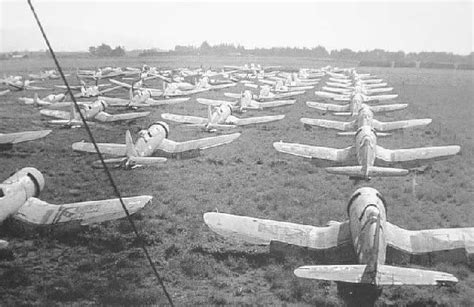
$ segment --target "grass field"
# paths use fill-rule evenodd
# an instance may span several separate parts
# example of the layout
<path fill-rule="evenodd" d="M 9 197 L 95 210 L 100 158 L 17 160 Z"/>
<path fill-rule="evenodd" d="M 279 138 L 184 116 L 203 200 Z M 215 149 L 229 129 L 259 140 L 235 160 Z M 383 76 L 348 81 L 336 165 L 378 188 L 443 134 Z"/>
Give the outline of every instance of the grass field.
<path fill-rule="evenodd" d="M 129 171 L 115 170 L 113 174 L 123 196 L 154 195 L 153 204 L 135 216 L 135 220 L 174 300 L 177 305 L 244 304 L 341 306 L 345 302 L 338 297 L 334 283 L 296 279 L 292 270 L 301 265 L 318 263 L 307 254 L 273 254 L 266 248 L 229 241 L 211 232 L 203 222 L 202 213 L 215 210 L 222 212 L 321 226 L 332 220 L 346 220 L 346 202 L 358 186 L 367 185 L 378 189 L 387 198 L 389 222 L 408 229 L 474 226 L 474 189 L 473 122 L 474 73 L 468 71 L 373 68 L 360 70 L 373 73 L 385 79 L 399 95 L 398 102 L 409 102 L 408 109 L 381 120 L 433 117 L 433 123 L 425 128 L 401 132 L 378 141 L 385 149 L 457 144 L 462 146 L 462 154 L 451 159 L 432 163 L 424 173 L 403 178 L 383 178 L 356 185 L 348 179 L 328 174 L 309 160 L 279 153 L 273 149 L 272 143 L 278 140 L 342 148 L 352 143 L 350 138 L 339 137 L 331 130 L 305 128 L 298 120 L 302 117 L 322 117 L 304 105 L 307 100 L 316 100 L 313 91 L 299 97 L 295 105 L 262 112 L 258 114 L 287 114 L 283 121 L 238 129 L 242 137 L 228 145 L 203 151 L 199 156 L 187 159 L 171 159 L 163 166 Z M 0 260 L 0 297 L 4 305 L 41 304 L 97 304 L 138 305 L 167 303 L 127 222 L 122 220 L 79 229 L 75 228 L 38 229 L 8 221 L 0 228 L 1 238 L 10 242 L 16 258 Z M 53 204 L 115 197 L 102 170 L 91 169 L 90 163 L 97 159 L 95 155 L 75 153 L 71 148 L 71 143 L 88 138 L 84 129 L 69 130 L 59 129 L 44 139 L 15 146 L 13 150 L 0 152 L 0 181 L 16 170 L 28 166 L 36 167 L 45 174 L 46 185 L 40 198 Z M 473 264 L 427 263 L 422 266 L 452 273 L 461 281 L 454 287 L 386 287 L 376 306 L 474 305 L 474 283 Z M 306 58 L 260 58 L 161 57 L 152 59 L 64 59 L 63 66 L 72 73 L 76 68 L 94 68 L 107 65 L 140 66 L 144 63 L 160 67 L 214 67 L 252 62 L 293 68 L 325 66 L 329 64 L 351 67 L 351 63 L 322 62 Z M 206 116 L 207 109 L 196 102 L 195 96 L 187 103 L 152 109 L 151 117 L 124 125 L 119 124 L 92 128 L 98 142 L 123 142 L 126 129 L 133 133 L 159 119 L 162 112 L 168 112 Z M 17 97 L 34 93 L 22 92 L 0 97 L 0 132 L 13 132 L 47 127 L 37 109 L 17 103 Z M 52 61 L 24 60 L 0 61 L 0 72 L 8 74 L 24 74 L 54 67 Z M 178 141 L 206 137 L 207 133 L 170 123 L 170 139 Z M 224 91 L 201 93 L 196 97 L 223 98 Z M 151 81 L 148 85 L 161 88 L 161 81 Z M 229 91 L 240 92 L 241 85 Z"/>

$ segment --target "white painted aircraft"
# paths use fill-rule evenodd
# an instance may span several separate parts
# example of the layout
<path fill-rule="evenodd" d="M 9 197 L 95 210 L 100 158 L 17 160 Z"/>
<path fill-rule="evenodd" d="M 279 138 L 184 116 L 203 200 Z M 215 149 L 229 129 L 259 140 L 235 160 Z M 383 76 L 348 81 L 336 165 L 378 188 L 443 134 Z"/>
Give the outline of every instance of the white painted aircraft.
<path fill-rule="evenodd" d="M 31 80 L 11 79 L 8 78 L 3 80 L 3 83 L 7 85 L 8 86 L 10 91 L 34 90 L 48 90 L 48 88 L 47 88 L 35 86 L 30 85 L 36 82 Z"/>
<path fill-rule="evenodd" d="M 91 103 L 80 103 L 79 105 L 80 111 L 87 121 L 110 122 L 130 120 L 141 118 L 149 115 L 151 112 L 140 112 L 116 114 L 111 114 L 104 112 L 108 104 L 102 100 L 98 100 Z M 72 128 L 81 127 L 83 123 L 79 115 L 76 111 L 75 105 L 70 102 L 70 112 L 59 110 L 43 109 L 39 111 L 43 115 L 58 118 L 58 120 L 52 120 L 48 121 L 49 124 Z"/>
<path fill-rule="evenodd" d="M 230 105 L 233 111 L 244 112 L 247 110 L 262 110 L 265 108 L 270 108 L 282 106 L 293 105 L 297 100 L 279 100 L 264 102 L 259 102 L 252 99 L 252 93 L 246 89 L 241 95 L 240 99 L 234 101 L 218 100 L 202 98 L 197 98 L 197 101 L 202 104 L 214 106 L 218 106 L 222 104 L 226 104 Z"/>
<path fill-rule="evenodd" d="M 388 258 L 387 249 L 392 248 L 406 255 L 425 255 L 431 258 L 440 255 L 444 255 L 461 250 L 465 255 L 464 261 L 468 262 L 474 251 L 474 227 L 413 230 L 406 230 L 390 223 L 386 219 L 387 204 L 382 195 L 374 188 L 364 187 L 355 191 L 347 205 L 348 220 L 342 222 L 330 221 L 326 226 L 320 227 L 222 213 L 210 212 L 203 214 L 204 221 L 212 231 L 227 238 L 252 244 L 265 245 L 289 244 L 321 253 L 321 261 L 342 264 L 330 265 L 314 265 L 298 267 L 293 273 L 298 277 L 355 284 L 362 284 L 380 291 L 382 286 L 423 285 L 438 285 L 453 283 L 459 281 L 452 274 L 436 271 L 387 265 L 386 261 L 397 263 L 403 258 L 398 257 Z M 442 257 L 449 261 L 449 257 Z M 414 259 L 409 257 L 404 259 Z"/>
<path fill-rule="evenodd" d="M 163 91 L 159 89 L 149 88 L 143 86 L 143 80 L 141 77 L 141 79 L 130 84 L 113 79 L 109 79 L 110 82 L 119 86 L 127 89 L 130 90 L 130 89 L 135 90 L 143 90 L 147 91 L 150 95 L 152 97 L 158 97 L 163 96 Z"/>
<path fill-rule="evenodd" d="M 355 136 L 353 145 L 342 149 L 323 147 L 293 143 L 275 142 L 273 145 L 277 151 L 302 157 L 334 162 L 338 164 L 347 165 L 351 166 L 329 167 L 325 168 L 327 172 L 339 175 L 346 175 L 353 179 L 360 180 L 358 179 L 368 180 L 372 177 L 401 176 L 408 175 L 409 170 L 398 168 L 381 167 L 375 166 L 375 161 L 381 161 L 392 164 L 399 162 L 417 161 L 416 162 L 444 159 L 455 155 L 460 152 L 460 146 L 455 145 L 451 146 L 441 146 L 390 150 L 377 145 L 377 135 L 372 127 L 367 124 L 358 128 Z M 352 166 L 356 162 L 357 166 Z"/>
<path fill-rule="evenodd" d="M 127 130 L 125 138 L 125 144 L 119 144 L 99 143 L 98 146 L 101 153 L 116 156 L 121 156 L 121 158 L 106 159 L 105 162 L 112 164 L 116 167 L 122 167 L 128 169 L 138 167 L 144 165 L 152 165 L 165 162 L 168 159 L 161 157 L 154 157 L 153 155 L 160 151 L 173 154 L 194 150 L 198 150 L 210 148 L 230 143 L 241 135 L 239 133 L 229 134 L 213 137 L 205 138 L 182 142 L 176 142 L 168 139 L 169 131 L 169 126 L 163 122 L 155 122 L 148 129 L 140 131 L 138 139 L 134 144 L 129 130 Z M 92 143 L 78 142 L 72 145 L 73 150 L 78 151 L 96 153 L 95 149 Z M 96 167 L 102 167 L 99 160 L 92 165 Z"/>
<path fill-rule="evenodd" d="M 354 119 L 349 122 L 345 122 L 321 119 L 305 118 L 301 118 L 300 121 L 305 124 L 315 126 L 343 131 L 338 133 L 338 135 L 355 135 L 357 128 L 367 125 L 371 127 L 377 131 L 377 137 L 392 135 L 385 132 L 390 131 L 414 127 L 425 126 L 431 123 L 432 119 L 415 119 L 398 121 L 388 122 L 383 122 L 376 120 L 370 106 L 362 104 L 358 112 L 354 115 Z"/>
<path fill-rule="evenodd" d="M 206 131 L 211 132 L 215 132 L 217 128 L 235 128 L 239 126 L 270 122 L 283 119 L 285 115 L 266 116 L 243 118 L 238 118 L 232 115 L 232 107 L 228 104 L 222 104 L 217 107 L 208 106 L 208 118 L 182 115 L 168 113 L 164 113 L 160 116 L 164 119 L 180 123 L 186 123 L 192 126 L 202 127 Z"/>
<path fill-rule="evenodd" d="M 99 88 L 108 86 L 111 84 L 97 84 L 92 86 L 88 85 L 82 80 L 81 81 L 81 85 L 77 86 L 70 86 L 71 90 L 77 90 L 81 92 L 79 93 L 74 94 L 74 97 L 79 98 L 86 98 L 97 97 L 104 94 L 118 89 L 121 88 L 120 86 L 112 87 L 105 89 L 102 90 Z M 65 85 L 54 85 L 58 88 L 65 89 L 67 89 Z"/>
<path fill-rule="evenodd" d="M 106 102 L 108 106 L 113 107 L 127 107 L 133 109 L 143 107 L 149 107 L 165 105 L 169 105 L 183 102 L 187 101 L 191 98 L 186 97 L 167 99 L 156 100 L 152 98 L 150 91 L 143 89 L 133 90 L 131 87 L 130 92 L 130 99 L 116 98 L 103 96 L 99 96 L 99 100 L 102 100 Z"/>
<path fill-rule="evenodd" d="M 11 133 L 0 133 L 0 149 L 9 149 L 15 144 L 34 140 L 42 138 L 50 134 L 52 130 L 39 130 L 37 131 L 27 131 Z"/>
<path fill-rule="evenodd" d="M 37 93 L 35 93 L 33 98 L 25 97 L 19 97 L 18 100 L 28 105 L 32 105 L 41 107 L 42 106 L 49 106 L 56 103 L 63 101 L 65 98 L 65 94 L 60 94 L 54 95 L 56 94 L 51 94 L 43 98 L 39 98 Z"/>
<path fill-rule="evenodd" d="M 258 95 L 254 95 L 253 94 L 252 99 L 258 101 L 265 101 L 288 98 L 300 95 L 305 93 L 305 91 L 293 91 L 282 93 L 272 93 L 269 86 L 262 86 L 260 91 Z M 231 98 L 239 99 L 241 97 L 241 93 L 224 93 L 224 96 Z"/>
<path fill-rule="evenodd" d="M 90 201 L 57 205 L 50 204 L 37 198 L 44 187 L 45 182 L 42 174 L 36 168 L 28 167 L 20 170 L 4 181 L 0 185 L 0 223 L 9 217 L 12 217 L 24 223 L 36 225 L 55 225 L 71 223 L 78 223 L 81 225 L 88 225 L 125 217 L 124 211 L 120 203 L 119 199 L 111 199 L 95 201 Z M 143 195 L 135 197 L 122 198 L 130 214 L 134 213 L 151 203 L 152 196 Z M 0 240 L 0 248 L 6 248 L 8 244 L 5 240 Z"/>
<path fill-rule="evenodd" d="M 60 75 L 54 69 L 52 70 L 48 70 L 42 71 L 38 74 L 30 74 L 28 75 L 30 79 L 37 80 L 53 79 L 51 80 L 59 79 L 60 77 Z"/>
<path fill-rule="evenodd" d="M 315 94 L 316 96 L 327 99 L 331 99 L 335 101 L 345 101 L 347 102 L 353 100 L 354 96 L 358 96 L 363 102 L 376 102 L 389 100 L 397 98 L 399 94 L 395 94 L 377 95 L 369 96 L 363 93 L 359 92 L 347 92 L 343 94 L 337 93 L 331 93 L 323 91 L 316 91 Z"/>
<path fill-rule="evenodd" d="M 344 105 L 336 104 L 323 103 L 310 101 L 306 102 L 307 106 L 318 110 L 324 112 L 334 112 L 333 115 L 340 116 L 352 116 L 357 115 L 359 111 L 364 103 L 364 97 L 360 94 L 355 94 L 349 103 Z M 402 110 L 408 107 L 408 104 L 385 104 L 381 105 L 367 105 L 373 113 L 386 113 L 395 111 Z"/>

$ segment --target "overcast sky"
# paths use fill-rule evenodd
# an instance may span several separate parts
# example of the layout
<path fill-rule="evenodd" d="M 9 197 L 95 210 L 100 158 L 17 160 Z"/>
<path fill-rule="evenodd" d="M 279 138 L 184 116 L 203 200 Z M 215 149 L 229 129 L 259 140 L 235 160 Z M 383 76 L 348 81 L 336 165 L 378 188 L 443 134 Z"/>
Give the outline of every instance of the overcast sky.
<path fill-rule="evenodd" d="M 473 49 L 473 1 L 409 1 L 318 1 L 295 2 L 247 1 L 192 2 L 152 1 L 120 1 L 98 0 L 94 1 L 66 0 L 33 0 L 37 12 L 56 51 L 86 50 L 103 42 L 113 46 L 122 45 L 128 50 L 150 48 L 172 49 L 176 45 L 199 45 L 206 39 L 210 44 L 227 43 L 241 44 L 248 48 L 282 46 L 312 47 L 320 44 L 329 50 L 345 48 L 356 50 L 368 50 L 379 48 L 394 51 L 402 50 L 406 52 L 433 51 L 444 51 L 468 55 Z M 25 0 L 0 0 L 0 51 L 29 50 L 47 49 Z"/>

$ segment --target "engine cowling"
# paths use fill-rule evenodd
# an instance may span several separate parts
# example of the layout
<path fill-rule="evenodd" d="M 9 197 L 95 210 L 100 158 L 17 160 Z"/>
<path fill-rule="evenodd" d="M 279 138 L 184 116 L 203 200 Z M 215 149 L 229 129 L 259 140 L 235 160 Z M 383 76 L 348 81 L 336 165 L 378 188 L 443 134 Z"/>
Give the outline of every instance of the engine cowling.
<path fill-rule="evenodd" d="M 3 182 L 0 186 L 0 222 L 4 220 L 11 215 L 15 214 L 24 203 L 31 197 L 37 197 L 43 189 L 45 184 L 44 178 L 40 171 L 32 167 L 28 167 L 22 169 L 15 173 Z"/>

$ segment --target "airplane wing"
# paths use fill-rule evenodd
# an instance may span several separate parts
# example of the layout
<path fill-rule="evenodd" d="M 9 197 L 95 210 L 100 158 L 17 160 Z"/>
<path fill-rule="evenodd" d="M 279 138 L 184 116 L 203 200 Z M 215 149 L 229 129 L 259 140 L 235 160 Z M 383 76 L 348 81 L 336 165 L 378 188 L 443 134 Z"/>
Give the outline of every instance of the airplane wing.
<path fill-rule="evenodd" d="M 349 102 L 350 98 L 346 95 L 339 94 L 333 93 L 331 93 L 323 91 L 316 91 L 315 94 L 316 96 L 329 99 L 337 99 L 339 100 L 341 99 L 348 100 Z"/>
<path fill-rule="evenodd" d="M 333 161 L 341 162 L 345 162 L 351 160 L 354 155 L 354 150 L 353 146 L 342 149 L 339 149 L 306 145 L 295 143 L 285 143 L 280 141 L 272 144 L 277 151 L 294 155 L 308 158 L 312 158 Z"/>
<path fill-rule="evenodd" d="M 70 86 L 70 89 L 73 90 L 81 90 L 82 86 Z M 53 85 L 56 87 L 62 89 L 66 89 L 67 91 L 67 87 L 64 85 Z"/>
<path fill-rule="evenodd" d="M 128 89 L 131 89 L 132 87 L 131 85 L 124 82 L 119 81 L 114 79 L 108 79 L 110 80 L 108 81 L 112 83 Z"/>
<path fill-rule="evenodd" d="M 289 105 L 293 105 L 296 101 L 295 99 L 291 100 L 279 100 L 263 102 L 255 102 L 256 105 L 260 108 L 269 108 L 283 106 Z"/>
<path fill-rule="evenodd" d="M 346 105 L 332 104 L 316 102 L 311 101 L 307 101 L 306 104 L 309 107 L 317 109 L 321 111 L 325 111 L 325 112 L 329 111 L 336 112 L 342 112 L 349 111 L 350 109 L 350 105 Z"/>
<path fill-rule="evenodd" d="M 224 96 L 231 98 L 233 98 L 237 99 L 241 98 L 241 94 L 239 93 L 224 93 Z"/>
<path fill-rule="evenodd" d="M 402 110 L 408 107 L 408 104 L 386 104 L 388 105 L 383 105 L 369 106 L 372 111 L 372 112 L 377 113 L 391 112 L 395 111 Z"/>
<path fill-rule="evenodd" d="M 393 90 L 393 87 L 383 88 L 384 87 L 381 87 L 377 88 L 370 88 L 366 90 L 369 94 L 378 93 L 389 92 Z"/>
<path fill-rule="evenodd" d="M 366 265 L 359 264 L 357 265 L 323 265 L 305 266 L 297 268 L 293 273 L 297 276 L 303 278 L 362 284 L 374 284 L 379 286 L 394 285 L 436 285 L 445 282 L 458 282 L 457 278 L 451 274 L 442 272 L 410 268 L 399 267 L 386 265 L 378 265 L 375 272 L 373 267 Z"/>
<path fill-rule="evenodd" d="M 51 225 L 72 222 L 80 223 L 80 225 L 88 225 L 121 218 L 126 216 L 124 211 L 120 203 L 119 199 L 112 199 L 96 201 L 90 201 L 60 205 L 53 205 L 31 196 L 13 217 L 23 222 L 39 225 Z M 136 212 L 152 202 L 152 196 L 144 196 L 123 198 L 124 203 L 131 214 Z"/>
<path fill-rule="evenodd" d="M 109 92 L 122 88 L 122 86 L 115 86 L 117 87 L 113 87 L 105 89 L 100 91 L 99 93 L 102 95 Z"/>
<path fill-rule="evenodd" d="M 281 242 L 293 245 L 315 249 L 327 249 L 352 244 L 349 225 L 348 221 L 340 223 L 333 223 L 329 226 L 321 227 L 269 220 L 221 213 L 209 212 L 204 214 L 204 220 L 211 230 L 222 236 L 243 241 L 251 244 L 268 245 L 273 241 Z"/>
<path fill-rule="evenodd" d="M 115 114 L 109 114 L 105 112 L 101 111 L 93 118 L 96 120 L 103 122 L 112 122 L 117 121 L 130 120 L 144 117 L 148 116 L 151 112 L 135 112 L 131 113 Z"/>
<path fill-rule="evenodd" d="M 224 84 L 211 84 L 211 89 L 213 90 L 217 90 L 227 88 L 233 87 L 237 85 L 236 83 L 226 83 Z"/>
<path fill-rule="evenodd" d="M 179 91 L 175 93 L 163 93 L 164 96 L 169 97 L 175 97 L 191 95 L 199 93 L 204 92 L 211 90 L 211 88 L 198 88 L 198 89 L 183 91 Z"/>
<path fill-rule="evenodd" d="M 218 100 L 202 98 L 196 98 L 197 102 L 202 104 L 214 106 L 218 106 L 222 104 L 236 104 L 236 102 L 229 101 L 223 100 Z"/>
<path fill-rule="evenodd" d="M 165 138 L 158 148 L 166 152 L 173 153 L 183 152 L 191 150 L 200 149 L 205 149 L 210 148 L 229 143 L 236 139 L 240 136 L 240 133 L 235 133 L 231 134 L 226 134 L 214 137 L 210 137 L 194 140 L 182 142 L 176 142 Z"/>
<path fill-rule="evenodd" d="M 378 131 L 390 131 L 400 129 L 420 126 L 424 126 L 429 124 L 433 121 L 430 119 L 419 119 L 407 120 L 388 122 L 381 122 L 377 120 L 373 119 L 373 127 Z"/>
<path fill-rule="evenodd" d="M 66 120 L 70 120 L 71 118 L 71 114 L 70 112 L 58 110 L 42 109 L 41 111 L 40 109 L 40 114 L 51 117 L 53 117 Z"/>
<path fill-rule="evenodd" d="M 386 149 L 377 145 L 376 150 L 376 158 L 382 160 L 386 162 L 401 162 L 421 160 L 426 160 L 440 158 L 444 158 L 458 154 L 460 151 L 461 147 L 456 145 L 448 146 L 425 147 L 421 148 L 401 149 L 392 150 Z"/>
<path fill-rule="evenodd" d="M 398 97 L 398 94 L 388 94 L 386 95 L 379 95 L 367 96 L 368 101 L 375 101 L 373 100 L 382 101 L 394 99 Z"/>
<path fill-rule="evenodd" d="M 102 154 L 105 154 L 119 156 L 126 156 L 126 144 L 101 143 L 97 143 L 99 149 Z M 77 142 L 72 144 L 72 149 L 75 151 L 94 153 L 96 153 L 96 151 L 92 143 L 81 141 L 82 142 Z"/>
<path fill-rule="evenodd" d="M 152 98 L 147 99 L 143 106 L 150 106 L 169 105 L 184 102 L 188 101 L 191 98 L 189 97 L 182 97 L 180 98 L 175 98 L 158 100 L 150 99 Z M 133 104 L 130 106 L 141 106 L 141 104 Z"/>
<path fill-rule="evenodd" d="M 355 128 L 355 121 L 347 122 L 336 121 L 330 120 L 317 119 L 307 118 L 301 118 L 300 121 L 305 124 L 326 128 L 339 130 L 344 131 L 349 131 Z"/>
<path fill-rule="evenodd" d="M 469 254 L 474 254 L 474 227 L 464 228 L 446 228 L 423 230 L 407 230 L 387 222 L 385 231 L 387 244 L 395 248 L 411 254 L 418 254 L 457 249 L 463 249 Z"/>
<path fill-rule="evenodd" d="M 209 123 L 207 118 L 192 116 L 181 115 L 168 113 L 164 113 L 160 116 L 164 119 L 176 122 L 182 123 L 201 124 L 205 124 Z"/>
<path fill-rule="evenodd" d="M 306 92 L 304 91 L 291 91 L 287 92 L 274 94 L 274 96 L 272 97 L 260 97 L 260 99 L 265 100 L 280 99 L 287 98 L 304 94 Z"/>
<path fill-rule="evenodd" d="M 113 106 L 111 107 L 120 106 L 128 106 L 130 102 L 130 100 L 129 99 L 117 98 L 102 96 L 98 96 L 98 99 L 106 102 L 108 106 Z"/>
<path fill-rule="evenodd" d="M 29 141 L 38 139 L 47 136 L 53 130 L 39 130 L 37 131 L 28 131 L 12 133 L 4 134 L 0 134 L 0 144 L 14 144 Z"/>
<path fill-rule="evenodd" d="M 265 123 L 279 120 L 283 119 L 286 115 L 276 115 L 272 116 L 264 116 L 258 117 L 238 118 L 234 117 L 231 121 L 225 123 L 234 124 L 240 126 L 254 124 L 261 123 Z"/>
<path fill-rule="evenodd" d="M 329 92 L 333 92 L 337 94 L 343 94 L 348 95 L 354 90 L 350 89 L 338 88 L 334 87 L 324 86 L 323 85 L 322 90 Z"/>

